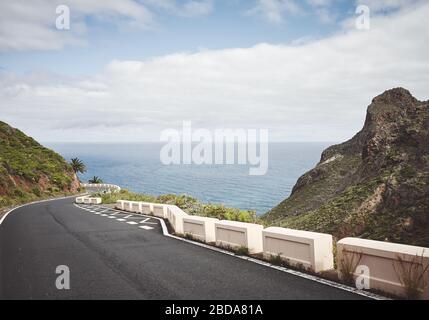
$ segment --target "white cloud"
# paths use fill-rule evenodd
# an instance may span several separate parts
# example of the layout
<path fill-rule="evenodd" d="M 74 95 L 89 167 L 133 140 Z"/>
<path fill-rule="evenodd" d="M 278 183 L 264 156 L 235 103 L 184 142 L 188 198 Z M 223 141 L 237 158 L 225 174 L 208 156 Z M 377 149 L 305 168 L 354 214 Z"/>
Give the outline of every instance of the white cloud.
<path fill-rule="evenodd" d="M 331 5 L 333 2 L 333 0 L 307 0 L 307 1 L 311 6 L 320 7 L 325 7 Z"/>
<path fill-rule="evenodd" d="M 213 8 L 213 2 L 209 0 L 207 1 L 208 0 L 204 1 L 189 1 L 185 3 L 180 11 L 182 15 L 187 16 L 199 16 L 206 15 L 212 12 Z"/>
<path fill-rule="evenodd" d="M 337 6 L 342 0 L 307 0 L 303 1 L 293 0 L 256 0 L 254 6 L 245 13 L 248 15 L 262 17 L 267 21 L 271 23 L 278 24 L 284 22 L 288 16 L 299 15 L 314 15 L 323 23 L 333 23 L 338 21 L 338 17 L 339 15 Z M 414 8 L 420 5 L 427 3 L 427 0 L 355 0 L 354 4 L 356 6 L 363 4 L 368 6 L 371 10 L 373 14 L 383 13 L 398 10 Z"/>
<path fill-rule="evenodd" d="M 213 10 L 213 0 L 188 0 L 184 3 L 180 3 L 176 0 L 145 0 L 145 3 L 155 8 L 157 8 L 179 16 L 188 17 L 204 16 L 210 14 Z"/>
<path fill-rule="evenodd" d="M 0 51 L 22 50 L 52 50 L 61 49 L 67 45 L 81 45 L 85 43 L 84 33 L 85 34 L 87 27 L 84 19 L 89 17 L 108 21 L 113 23 L 128 24 L 140 27 L 146 27 L 152 20 L 152 14 L 141 4 L 132 0 L 93 0 L 89 1 L 83 0 L 34 0 L 30 1 L 22 0 L 16 0 L 12 1 L 0 1 Z M 60 31 L 55 28 L 56 17 L 56 6 L 66 4 L 70 9 L 72 21 L 70 30 L 66 31 Z"/>
<path fill-rule="evenodd" d="M 377 13 L 382 11 L 395 10 L 413 7 L 419 5 L 421 5 L 427 3 L 427 0 L 356 0 L 357 4 L 361 4 L 366 5 L 374 12 Z"/>
<path fill-rule="evenodd" d="M 429 11 L 429 3 L 415 10 L 408 10 L 372 18 L 371 31 L 349 30 L 341 34 L 317 41 L 307 41 L 300 45 L 284 46 L 261 44 L 251 48 L 205 51 L 194 53 L 179 53 L 144 61 L 112 61 L 101 74 L 81 79 L 34 75 L 19 76 L 8 74 L 0 75 L 0 107 L 2 118 L 42 140 L 89 140 L 100 141 L 157 140 L 161 130 L 171 127 L 180 127 L 182 120 L 192 120 L 196 126 L 208 128 L 224 127 L 239 128 L 269 128 L 272 139 L 299 141 L 308 140 L 341 141 L 350 137 L 360 129 L 364 121 L 366 108 L 372 97 L 390 88 L 400 86 L 406 87 L 421 100 L 428 100 L 429 74 L 429 62 L 427 58 L 429 51 L 429 28 L 424 27 Z"/>
<path fill-rule="evenodd" d="M 249 15 L 261 16 L 269 22 L 277 24 L 283 22 L 284 18 L 283 16 L 285 13 L 290 14 L 296 14 L 301 12 L 301 8 L 295 0 L 257 0 L 255 5 L 245 13 Z"/>
<path fill-rule="evenodd" d="M 154 18 L 152 13 L 147 6 L 164 10 L 183 17 L 191 17 L 207 15 L 213 11 L 213 0 L 189 0 L 179 5 L 176 0 L 147 0 L 143 3 L 135 0 L 32 0 L 0 1 L 0 52 L 11 51 L 40 50 L 59 50 L 68 45 L 83 45 L 87 42 L 85 37 L 89 28 L 85 21 L 90 18 L 105 22 L 112 23 L 120 27 L 147 28 L 152 26 Z M 71 16 L 71 28 L 67 31 L 60 31 L 55 28 L 56 14 L 56 8 L 60 5 L 66 5 L 70 8 Z"/>

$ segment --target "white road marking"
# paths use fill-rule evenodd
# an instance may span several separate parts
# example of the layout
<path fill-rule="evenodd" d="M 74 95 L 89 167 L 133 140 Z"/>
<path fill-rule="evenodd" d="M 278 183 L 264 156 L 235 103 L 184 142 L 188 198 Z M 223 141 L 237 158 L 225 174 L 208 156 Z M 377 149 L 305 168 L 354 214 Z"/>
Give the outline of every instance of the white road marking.
<path fill-rule="evenodd" d="M 134 225 L 139 224 L 136 222 L 130 221 L 132 222 L 127 222 L 127 224 Z"/>
<path fill-rule="evenodd" d="M 145 226 L 140 226 L 139 228 L 146 230 L 153 230 L 154 228 L 153 227 Z"/>
<path fill-rule="evenodd" d="M 118 221 L 122 222 L 126 221 L 126 219 L 115 219 Z"/>
<path fill-rule="evenodd" d="M 142 219 L 142 216 L 138 215 L 131 215 L 133 216 L 125 217 L 126 218 L 132 220 L 138 220 Z"/>
<path fill-rule="evenodd" d="M 147 222 L 152 218 L 148 218 L 139 222 L 141 224 L 149 224 L 156 225 L 159 223 L 155 222 Z"/>

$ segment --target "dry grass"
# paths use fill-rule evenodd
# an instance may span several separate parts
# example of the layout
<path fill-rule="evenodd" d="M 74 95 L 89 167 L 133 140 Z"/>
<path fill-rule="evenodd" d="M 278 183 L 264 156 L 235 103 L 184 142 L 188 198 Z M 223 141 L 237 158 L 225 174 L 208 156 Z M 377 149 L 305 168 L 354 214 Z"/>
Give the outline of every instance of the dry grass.
<path fill-rule="evenodd" d="M 421 256 L 417 255 L 410 260 L 406 260 L 402 256 L 397 256 L 397 260 L 393 264 L 394 269 L 397 275 L 399 280 L 403 286 L 405 290 L 406 297 L 411 300 L 415 300 L 419 299 L 424 290 L 429 284 L 429 264 L 424 267 L 424 252 Z"/>
<path fill-rule="evenodd" d="M 338 266 L 341 273 L 341 280 L 348 285 L 353 286 L 354 286 L 354 273 L 360 262 L 362 258 L 362 253 L 355 252 L 343 251 L 342 257 L 340 261 L 339 262 L 339 266 Z"/>
<path fill-rule="evenodd" d="M 249 249 L 245 246 L 241 246 L 239 247 L 233 249 L 233 250 L 235 254 L 242 256 L 248 256 L 249 254 Z"/>
<path fill-rule="evenodd" d="M 185 233 L 184 236 L 185 239 L 189 240 L 194 241 L 196 240 L 194 236 L 193 235 L 189 233 Z"/>
<path fill-rule="evenodd" d="M 285 264 L 286 264 L 284 260 L 281 256 L 281 253 L 277 254 L 279 255 L 270 255 L 269 262 L 274 265 L 281 266 L 285 266 Z"/>

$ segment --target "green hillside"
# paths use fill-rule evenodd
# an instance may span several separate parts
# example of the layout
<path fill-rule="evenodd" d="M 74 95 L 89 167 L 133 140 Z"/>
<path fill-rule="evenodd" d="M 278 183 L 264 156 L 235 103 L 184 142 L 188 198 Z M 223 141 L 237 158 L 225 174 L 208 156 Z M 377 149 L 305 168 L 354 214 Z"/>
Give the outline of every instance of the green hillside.
<path fill-rule="evenodd" d="M 53 151 L 46 148 L 19 130 L 12 127 L 5 123 L 0 121 L 0 208 L 12 205 L 63 194 L 76 193 L 79 187 L 79 183 L 70 165 L 59 155 Z"/>

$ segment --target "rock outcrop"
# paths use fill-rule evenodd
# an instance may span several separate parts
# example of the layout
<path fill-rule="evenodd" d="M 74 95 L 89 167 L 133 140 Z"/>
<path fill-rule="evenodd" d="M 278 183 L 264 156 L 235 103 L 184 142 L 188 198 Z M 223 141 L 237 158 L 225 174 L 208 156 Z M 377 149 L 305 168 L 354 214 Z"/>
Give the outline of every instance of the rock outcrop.
<path fill-rule="evenodd" d="M 401 87 L 387 91 L 374 99 L 368 109 L 365 123 L 363 129 L 349 141 L 339 145 L 332 146 L 325 150 L 318 165 L 300 178 L 293 189 L 292 195 L 262 217 L 271 224 L 276 224 L 288 227 L 331 233 L 338 238 L 351 236 L 429 246 L 429 101 L 422 102 L 413 97 L 410 92 Z"/>

